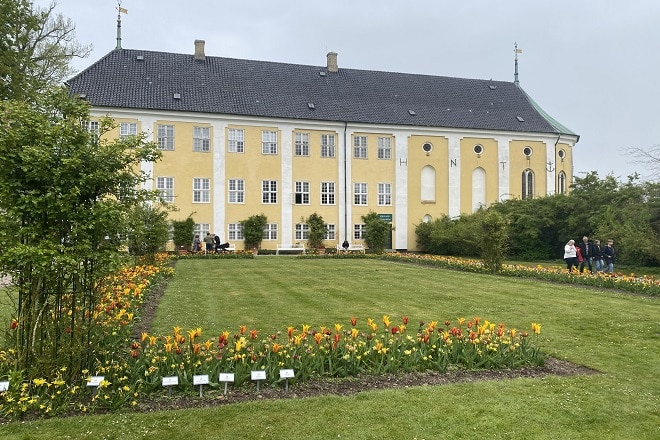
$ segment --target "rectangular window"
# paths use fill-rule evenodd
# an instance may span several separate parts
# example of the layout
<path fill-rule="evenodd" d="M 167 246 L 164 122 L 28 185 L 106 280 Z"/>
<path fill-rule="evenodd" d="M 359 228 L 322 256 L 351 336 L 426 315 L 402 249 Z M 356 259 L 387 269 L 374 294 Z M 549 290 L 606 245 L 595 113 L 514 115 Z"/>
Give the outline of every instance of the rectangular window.
<path fill-rule="evenodd" d="M 90 133 L 97 134 L 98 136 L 99 130 L 99 122 L 97 121 L 83 121 L 81 125 L 84 129 Z"/>
<path fill-rule="evenodd" d="M 228 184 L 228 203 L 245 203 L 245 181 L 242 179 L 229 179 Z"/>
<path fill-rule="evenodd" d="M 307 240 L 309 236 L 309 227 L 306 223 L 302 223 L 300 224 L 296 224 L 295 227 L 295 239 L 298 240 Z"/>
<path fill-rule="evenodd" d="M 123 122 L 121 123 L 120 124 L 120 139 L 124 140 L 130 136 L 137 136 L 137 124 L 135 123 L 131 123 Z"/>
<path fill-rule="evenodd" d="M 262 204 L 277 204 L 277 181 L 273 180 L 262 180 Z"/>
<path fill-rule="evenodd" d="M 391 159 L 391 138 L 387 137 L 378 137 L 378 159 Z"/>
<path fill-rule="evenodd" d="M 242 225 L 239 223 L 229 223 L 228 226 L 228 241 L 233 241 L 242 240 L 244 239 L 242 231 Z"/>
<path fill-rule="evenodd" d="M 193 178 L 193 203 L 210 203 L 210 179 L 204 178 Z"/>
<path fill-rule="evenodd" d="M 324 238 L 326 240 L 335 240 L 336 236 L 336 228 L 334 224 L 327 224 L 325 225 L 326 229 L 326 232 Z"/>
<path fill-rule="evenodd" d="M 198 152 L 210 152 L 210 127 L 193 127 L 193 151 Z"/>
<path fill-rule="evenodd" d="M 354 205 L 368 205 L 367 190 L 367 183 L 354 183 Z"/>
<path fill-rule="evenodd" d="M 391 188 L 391 184 L 387 183 L 378 183 L 378 206 L 390 206 L 392 203 Z"/>
<path fill-rule="evenodd" d="M 309 182 L 299 181 L 295 181 L 295 197 L 294 204 L 302 204 L 306 205 L 310 204 L 310 187 Z"/>
<path fill-rule="evenodd" d="M 262 131 L 262 154 L 269 155 L 277 155 L 277 132 L 273 131 Z"/>
<path fill-rule="evenodd" d="M 361 159 L 367 159 L 367 136 L 354 136 L 353 141 L 354 139 L 354 158 Z"/>
<path fill-rule="evenodd" d="M 334 158 L 335 156 L 335 135 L 327 134 L 322 134 L 321 137 L 321 157 L 325 157 Z"/>
<path fill-rule="evenodd" d="M 365 224 L 354 224 L 354 228 L 353 239 L 358 240 L 363 240 L 365 236 L 366 226 Z"/>
<path fill-rule="evenodd" d="M 263 235 L 263 240 L 277 240 L 278 238 L 278 226 L 275 222 L 270 224 L 266 224 Z"/>
<path fill-rule="evenodd" d="M 229 129 L 228 134 L 228 151 L 235 153 L 244 153 L 244 129 Z"/>
<path fill-rule="evenodd" d="M 309 156 L 309 133 L 295 133 L 295 156 Z"/>
<path fill-rule="evenodd" d="M 165 202 L 170 203 L 174 202 L 174 177 L 157 177 L 156 182 L 156 188 L 161 194 L 161 199 Z"/>
<path fill-rule="evenodd" d="M 335 182 L 321 182 L 321 205 L 335 205 Z"/>
<path fill-rule="evenodd" d="M 200 240 L 202 240 L 209 232 L 210 234 L 210 224 L 203 223 L 201 224 L 195 224 L 194 229 L 194 235 L 199 235 Z"/>
<path fill-rule="evenodd" d="M 157 142 L 159 149 L 164 150 L 174 150 L 174 125 L 158 125 L 157 130 Z"/>

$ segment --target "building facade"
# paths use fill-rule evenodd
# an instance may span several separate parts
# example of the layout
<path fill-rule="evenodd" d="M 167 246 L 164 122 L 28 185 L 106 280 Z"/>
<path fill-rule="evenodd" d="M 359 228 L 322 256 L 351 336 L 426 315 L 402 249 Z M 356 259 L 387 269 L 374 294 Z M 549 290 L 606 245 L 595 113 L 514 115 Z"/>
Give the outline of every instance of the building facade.
<path fill-rule="evenodd" d="M 304 219 L 316 211 L 327 223 L 326 247 L 345 241 L 362 244 L 364 236 L 363 216 L 373 211 L 393 224 L 392 249 L 417 250 L 415 225 L 447 215 L 453 218 L 506 199 L 538 197 L 566 191 L 572 178 L 572 149 L 580 138 L 545 113 L 516 83 L 338 68 L 337 53 L 328 53 L 326 66 L 309 66 L 205 56 L 203 41 L 196 41 L 194 55 L 116 49 L 66 83 L 72 92 L 91 103 L 91 119 L 109 115 L 119 124 L 112 137 L 146 133 L 163 151 L 162 161 L 141 165 L 149 177 L 147 188 L 160 190 L 164 199 L 178 207 L 171 219 L 183 219 L 192 214 L 198 234 L 210 232 L 242 249 L 241 221 L 261 212 L 269 218 L 261 247 L 274 250 L 277 245 L 305 244 L 307 229 Z"/>

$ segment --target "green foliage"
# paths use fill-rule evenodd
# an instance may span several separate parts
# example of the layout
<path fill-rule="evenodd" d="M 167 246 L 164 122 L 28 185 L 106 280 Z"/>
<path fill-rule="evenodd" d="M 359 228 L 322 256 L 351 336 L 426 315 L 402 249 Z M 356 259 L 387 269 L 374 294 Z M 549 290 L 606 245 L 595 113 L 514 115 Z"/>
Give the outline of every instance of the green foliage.
<path fill-rule="evenodd" d="M 381 219 L 376 212 L 370 211 L 368 214 L 361 217 L 365 224 L 365 242 L 370 251 L 374 253 L 382 253 L 388 240 L 392 232 L 392 225 L 388 222 Z"/>
<path fill-rule="evenodd" d="M 165 250 L 165 245 L 168 240 L 169 233 L 168 212 L 157 206 L 146 204 L 132 206 L 129 210 L 128 215 L 131 228 L 128 234 L 128 247 L 130 255 L 139 256 L 152 256 L 158 252 Z"/>
<path fill-rule="evenodd" d="M 194 231 L 195 223 L 193 218 L 190 216 L 184 220 L 172 222 L 173 238 L 174 244 L 176 249 L 190 249 L 194 236 Z"/>
<path fill-rule="evenodd" d="M 54 2 L 45 8 L 34 8 L 33 2 L 26 0 L 0 0 L 0 14 L 3 18 L 0 33 L 0 79 L 0 99 L 33 99 L 46 90 L 47 87 L 59 84 L 71 73 L 68 63 L 74 57 L 86 57 L 91 50 L 91 46 L 82 46 L 75 39 L 75 26 L 71 20 L 54 13 Z"/>
<path fill-rule="evenodd" d="M 416 233 L 418 237 L 418 244 L 425 252 L 442 255 L 451 255 L 469 257 L 477 257 L 481 255 L 481 228 L 478 216 L 472 215 L 465 215 L 452 220 L 448 216 L 444 216 L 431 222 L 419 224 L 416 228 Z"/>
<path fill-rule="evenodd" d="M 102 135 L 113 127 L 113 121 L 107 118 L 100 121 L 100 135 L 91 134 L 82 127 L 88 118 L 88 107 L 83 101 L 69 97 L 64 89 L 41 94 L 32 101 L 1 101 L 0 108 L 3 122 L 0 126 L 0 156 L 3 166 L 0 170 L 0 268 L 14 280 L 18 304 L 17 316 L 19 330 L 14 341 L 18 368 L 48 369 L 54 358 L 68 356 L 71 362 L 69 371 L 80 370 L 88 359 L 87 354 L 89 317 L 98 299 L 97 280 L 114 269 L 124 243 L 119 237 L 126 237 L 133 229 L 130 220 L 131 209 L 151 199 L 151 192 L 138 189 L 145 179 L 139 170 L 140 162 L 157 160 L 161 155 L 155 144 L 145 142 L 141 135 L 124 140 L 104 140 Z M 71 315 L 62 315 L 64 304 L 79 303 Z M 56 343 L 47 345 L 53 352 L 45 352 L 44 341 Z"/>
<path fill-rule="evenodd" d="M 309 228 L 307 245 L 308 249 L 314 251 L 324 246 L 323 244 L 326 232 L 326 228 L 325 223 L 322 216 L 318 215 L 317 213 L 313 213 L 306 219 L 304 221 L 308 226 Z"/>
<path fill-rule="evenodd" d="M 493 210 L 487 212 L 483 215 L 481 224 L 483 233 L 481 245 L 482 245 L 482 256 L 486 268 L 491 272 L 496 272 L 500 271 L 504 262 L 505 255 L 508 237 L 506 221 L 502 215 Z"/>
<path fill-rule="evenodd" d="M 240 221 L 242 228 L 245 246 L 246 249 L 251 249 L 259 246 L 263 238 L 264 230 L 268 221 L 266 216 L 263 213 L 258 215 L 251 215 L 248 219 Z"/>

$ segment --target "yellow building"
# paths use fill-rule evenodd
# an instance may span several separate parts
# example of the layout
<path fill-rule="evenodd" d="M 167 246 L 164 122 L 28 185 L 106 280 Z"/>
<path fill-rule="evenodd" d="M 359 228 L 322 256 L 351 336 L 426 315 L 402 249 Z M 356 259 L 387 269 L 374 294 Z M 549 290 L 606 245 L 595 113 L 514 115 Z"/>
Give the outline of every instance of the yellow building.
<path fill-rule="evenodd" d="M 68 82 L 69 90 L 90 102 L 92 118 L 110 115 L 118 122 L 117 137 L 145 132 L 163 151 L 163 161 L 143 164 L 143 170 L 151 177 L 147 185 L 162 192 L 163 198 L 179 208 L 171 217 L 180 220 L 192 214 L 198 233 L 212 232 L 242 249 L 241 221 L 257 213 L 268 217 L 262 248 L 275 249 L 277 245 L 305 244 L 307 230 L 303 220 L 316 211 L 327 223 L 326 247 L 345 241 L 362 244 L 364 235 L 362 216 L 372 211 L 393 222 L 392 249 L 417 250 L 415 226 L 444 215 L 455 217 L 506 199 L 538 197 L 566 191 L 572 176 L 572 150 L 580 137 L 550 117 L 514 82 L 469 79 L 338 68 L 337 53 L 328 53 L 326 66 L 310 66 L 205 56 L 204 42 L 197 39 L 193 55 L 122 49 L 114 50 Z"/>

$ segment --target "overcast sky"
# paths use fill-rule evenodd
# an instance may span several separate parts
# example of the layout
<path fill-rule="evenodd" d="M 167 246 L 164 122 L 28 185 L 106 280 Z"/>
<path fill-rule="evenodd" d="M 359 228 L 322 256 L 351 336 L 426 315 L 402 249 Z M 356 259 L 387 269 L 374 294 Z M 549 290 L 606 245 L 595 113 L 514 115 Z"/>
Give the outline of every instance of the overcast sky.
<path fill-rule="evenodd" d="M 329 51 L 338 52 L 338 67 L 508 81 L 514 80 L 514 42 L 524 52 L 519 55 L 519 77 L 522 88 L 550 115 L 580 136 L 574 152 L 575 175 L 582 177 L 586 172 L 597 171 L 601 177 L 610 174 L 623 180 L 634 171 L 647 176 L 646 166 L 630 155 L 630 148 L 648 149 L 660 143 L 660 0 L 558 0 L 544 1 L 522 0 L 338 0 L 326 1 L 304 0 L 122 0 L 121 5 L 129 14 L 122 14 L 122 48 L 193 54 L 195 39 L 206 40 L 206 55 L 323 66 Z M 74 68 L 81 71 L 116 47 L 117 0 L 57 0 L 56 11 L 73 20 L 79 43 L 94 45 L 90 58 L 74 61 Z M 34 0 L 37 5 L 48 5 L 51 0 Z"/>

